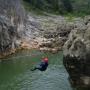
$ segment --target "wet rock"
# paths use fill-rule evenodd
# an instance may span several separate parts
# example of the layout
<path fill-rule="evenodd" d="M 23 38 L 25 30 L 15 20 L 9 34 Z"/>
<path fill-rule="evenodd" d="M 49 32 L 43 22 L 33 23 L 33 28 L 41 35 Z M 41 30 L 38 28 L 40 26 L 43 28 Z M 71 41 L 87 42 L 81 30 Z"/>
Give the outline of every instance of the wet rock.
<path fill-rule="evenodd" d="M 64 58 L 63 62 L 66 69 L 69 74 L 69 77 L 71 84 L 75 86 L 76 87 L 90 87 L 90 32 L 89 34 L 90 30 L 89 26 L 85 25 L 86 24 L 82 21 L 79 25 L 82 25 L 80 26 L 76 26 L 78 27 L 73 29 L 75 30 L 72 30 L 69 36 L 67 41 L 66 42 L 63 47 Z"/>

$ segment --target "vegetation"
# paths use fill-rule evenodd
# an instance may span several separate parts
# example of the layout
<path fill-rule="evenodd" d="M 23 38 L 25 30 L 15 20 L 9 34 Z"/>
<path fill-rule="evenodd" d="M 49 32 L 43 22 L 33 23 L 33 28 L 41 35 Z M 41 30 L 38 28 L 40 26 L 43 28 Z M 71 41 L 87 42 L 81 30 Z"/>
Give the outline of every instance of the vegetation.
<path fill-rule="evenodd" d="M 28 5 L 25 4 L 25 7 L 28 8 L 30 9 L 28 10 L 42 11 L 49 12 L 50 13 L 61 14 L 65 14 L 63 15 L 70 13 L 74 15 L 84 16 L 85 15 L 90 14 L 90 0 L 22 0 L 25 2 L 23 3 L 28 3 Z"/>

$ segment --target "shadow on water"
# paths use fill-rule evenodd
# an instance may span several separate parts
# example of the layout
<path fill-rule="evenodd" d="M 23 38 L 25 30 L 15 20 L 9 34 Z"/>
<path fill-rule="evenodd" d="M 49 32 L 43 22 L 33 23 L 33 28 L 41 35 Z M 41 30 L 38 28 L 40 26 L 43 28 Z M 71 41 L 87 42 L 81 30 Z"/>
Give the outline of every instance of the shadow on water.
<path fill-rule="evenodd" d="M 71 90 L 90 90 L 90 86 L 89 88 L 81 87 L 83 88 L 78 87 L 80 88 L 75 88 L 71 87 L 74 89 Z"/>
<path fill-rule="evenodd" d="M 37 51 L 23 51 L 21 52 L 16 53 L 18 54 L 13 55 L 5 60 L 4 59 L 1 63 L 0 61 L 0 90 L 73 90 L 71 87 L 69 82 L 67 78 L 68 78 L 68 75 L 62 63 L 63 57 L 63 56 L 62 52 L 60 52 L 56 54 L 45 53 Z M 42 57 L 44 56 L 48 56 L 49 60 L 49 66 L 48 68 L 45 72 L 41 72 L 37 70 L 33 72 L 29 70 L 33 67 L 39 62 L 40 62 L 41 58 Z M 77 90 L 82 90 L 80 89 L 79 89 Z M 75 90 L 77 89 L 73 89 Z"/>

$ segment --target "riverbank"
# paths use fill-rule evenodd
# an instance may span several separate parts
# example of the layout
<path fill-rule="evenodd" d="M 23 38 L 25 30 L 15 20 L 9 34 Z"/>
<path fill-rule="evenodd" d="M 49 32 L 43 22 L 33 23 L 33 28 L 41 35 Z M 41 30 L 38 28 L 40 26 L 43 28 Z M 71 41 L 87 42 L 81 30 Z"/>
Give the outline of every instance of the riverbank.
<path fill-rule="evenodd" d="M 30 13 L 28 15 L 28 19 L 26 27 L 26 36 L 25 38 L 28 44 L 30 45 L 31 42 L 31 47 L 38 48 L 39 50 L 46 51 L 56 52 L 62 50 L 64 43 L 68 40 L 68 36 L 72 30 L 73 31 L 74 29 L 78 29 L 82 30 L 88 26 L 84 24 L 87 24 L 89 21 L 89 16 L 83 17 L 84 18 L 78 17 L 72 17 L 70 20 L 70 17 L 67 17 L 55 15 L 48 14 L 47 16 L 37 15 Z"/>
<path fill-rule="evenodd" d="M 69 73 L 71 83 L 77 87 L 87 87 L 85 88 L 89 87 L 90 89 L 90 17 L 85 17 L 87 18 L 82 19 L 82 21 L 80 20 L 77 25 L 79 26 L 75 28 L 70 32 L 68 39 L 64 45 L 63 49 L 64 55 L 64 64 L 68 73 Z M 85 90 L 87 90 L 86 88 Z"/>
<path fill-rule="evenodd" d="M 66 41 L 68 40 L 68 36 L 72 30 L 77 29 L 77 28 L 81 30 L 87 27 L 87 25 L 83 25 L 89 22 L 89 16 L 87 16 L 83 18 L 79 17 L 78 18 L 76 17 L 72 17 L 70 20 L 70 17 L 61 16 L 48 14 L 46 15 L 36 15 L 32 13 L 28 13 L 27 19 L 26 23 L 24 27 L 26 27 L 23 29 L 25 29 L 23 37 L 19 38 L 21 39 L 17 39 L 16 38 L 15 43 L 17 47 L 15 47 L 11 48 L 8 52 L 8 50 L 3 53 L 1 53 L 1 58 L 10 54 L 12 54 L 16 52 L 18 50 L 26 49 L 28 50 L 33 49 L 37 49 L 41 51 L 48 51 L 53 53 L 57 53 L 58 51 L 62 51 L 63 46 Z"/>

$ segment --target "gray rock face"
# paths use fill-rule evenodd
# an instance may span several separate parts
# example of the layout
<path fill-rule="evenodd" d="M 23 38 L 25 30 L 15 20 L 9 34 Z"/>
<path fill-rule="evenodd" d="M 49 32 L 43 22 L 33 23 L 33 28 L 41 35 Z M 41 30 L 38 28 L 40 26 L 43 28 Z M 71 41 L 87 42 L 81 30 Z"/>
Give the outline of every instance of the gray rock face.
<path fill-rule="evenodd" d="M 66 69 L 69 74 L 71 83 L 76 86 L 85 87 L 90 87 L 90 24 L 87 20 L 86 22 L 88 22 L 86 25 L 84 21 L 87 19 L 85 19 L 80 23 L 78 23 L 78 26 L 73 29 L 75 30 L 72 30 L 68 38 L 68 39 L 65 44 L 63 48 L 64 58 L 63 62 Z"/>
<path fill-rule="evenodd" d="M 47 51 L 56 52 L 63 49 L 62 48 L 62 47 L 67 39 L 68 35 L 74 27 L 74 24 L 71 22 L 67 21 L 67 19 L 65 17 L 53 15 L 45 16 L 38 16 L 38 17 L 34 15 L 30 15 L 29 13 L 28 18 L 28 22 L 26 26 L 27 26 L 26 32 L 26 36 L 31 39 L 30 40 L 30 42 L 32 38 L 34 42 L 35 41 L 38 45 L 40 50 Z"/>
<path fill-rule="evenodd" d="M 25 19 L 25 15 L 24 10 L 21 4 L 21 0 L 0 0 L 0 52 L 1 56 L 0 57 L 4 55 L 2 54 L 7 54 L 11 52 L 9 51 L 16 48 L 20 45 L 20 41 L 19 39 L 23 36 L 24 32 L 24 23 L 23 23 Z"/>
<path fill-rule="evenodd" d="M 16 28 L 12 26 L 9 20 L 5 17 L 0 17 L 0 52 L 4 52 L 8 50 L 12 47 L 12 43 L 15 41 L 13 39 L 15 38 L 17 31 L 16 33 Z M 14 47 L 13 46 L 13 48 L 14 48 Z"/>

